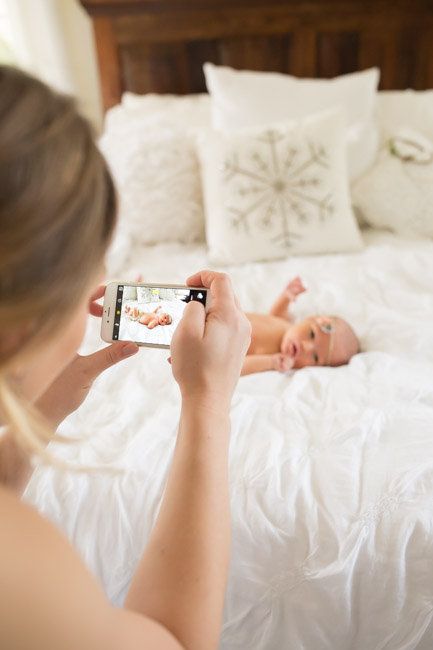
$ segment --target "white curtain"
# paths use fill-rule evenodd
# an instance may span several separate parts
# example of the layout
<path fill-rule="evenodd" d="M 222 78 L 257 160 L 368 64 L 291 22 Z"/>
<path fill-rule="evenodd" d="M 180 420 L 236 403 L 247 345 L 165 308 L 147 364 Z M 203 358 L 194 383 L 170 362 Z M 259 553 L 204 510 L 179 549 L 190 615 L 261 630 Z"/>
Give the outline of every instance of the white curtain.
<path fill-rule="evenodd" d="M 82 111 L 92 122 L 99 133 L 102 127 L 102 106 L 95 48 L 91 21 L 77 0 L 8 0 L 11 23 L 13 27 L 17 58 L 22 67 L 61 91 L 71 94 L 77 97 Z"/>

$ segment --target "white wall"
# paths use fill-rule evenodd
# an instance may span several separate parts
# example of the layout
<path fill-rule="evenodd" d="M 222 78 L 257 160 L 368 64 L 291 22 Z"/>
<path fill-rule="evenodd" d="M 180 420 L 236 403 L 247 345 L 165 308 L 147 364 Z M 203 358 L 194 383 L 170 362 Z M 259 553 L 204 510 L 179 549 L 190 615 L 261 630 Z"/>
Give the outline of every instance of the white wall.
<path fill-rule="evenodd" d="M 13 27 L 18 60 L 24 68 L 60 90 L 76 96 L 83 112 L 100 132 L 102 127 L 102 107 L 95 46 L 92 27 L 90 19 L 77 0 L 7 0 L 10 14 L 10 21 Z"/>

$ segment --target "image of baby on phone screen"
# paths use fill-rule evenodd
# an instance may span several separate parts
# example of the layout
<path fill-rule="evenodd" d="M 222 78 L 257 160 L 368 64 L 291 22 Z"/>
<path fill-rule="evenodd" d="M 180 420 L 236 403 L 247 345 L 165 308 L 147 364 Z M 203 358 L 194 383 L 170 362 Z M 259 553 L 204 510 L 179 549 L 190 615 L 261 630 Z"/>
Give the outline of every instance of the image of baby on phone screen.
<path fill-rule="evenodd" d="M 298 295 L 306 291 L 300 278 L 297 277 L 288 283 L 271 308 L 269 314 L 246 314 L 252 326 L 251 343 L 244 361 L 241 375 L 273 370 L 284 373 L 310 366 L 338 366 L 348 363 L 352 356 L 359 352 L 359 341 L 351 326 L 340 317 L 324 315 L 312 315 L 300 322 L 294 323 L 289 312 L 290 303 L 294 302 Z"/>
<path fill-rule="evenodd" d="M 158 306 L 153 312 L 142 312 L 136 307 L 131 308 L 127 305 L 125 307 L 125 311 L 129 316 L 130 320 L 137 321 L 151 329 L 159 325 L 162 326 L 168 325 L 172 323 L 172 318 L 170 314 L 163 312 L 158 313 L 162 306 Z"/>

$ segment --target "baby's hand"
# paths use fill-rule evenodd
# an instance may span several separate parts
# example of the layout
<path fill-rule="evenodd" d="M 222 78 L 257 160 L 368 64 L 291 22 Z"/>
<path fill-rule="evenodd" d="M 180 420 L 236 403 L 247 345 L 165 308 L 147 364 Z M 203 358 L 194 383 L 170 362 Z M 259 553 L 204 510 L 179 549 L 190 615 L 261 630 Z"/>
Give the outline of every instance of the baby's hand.
<path fill-rule="evenodd" d="M 285 294 L 290 301 L 295 301 L 298 295 L 306 291 L 306 289 L 303 285 L 301 280 L 299 276 L 290 281 L 286 287 L 284 291 Z"/>
<path fill-rule="evenodd" d="M 295 361 L 291 356 L 280 353 L 278 353 L 273 355 L 273 369 L 281 373 L 284 373 L 292 369 L 293 369 Z"/>

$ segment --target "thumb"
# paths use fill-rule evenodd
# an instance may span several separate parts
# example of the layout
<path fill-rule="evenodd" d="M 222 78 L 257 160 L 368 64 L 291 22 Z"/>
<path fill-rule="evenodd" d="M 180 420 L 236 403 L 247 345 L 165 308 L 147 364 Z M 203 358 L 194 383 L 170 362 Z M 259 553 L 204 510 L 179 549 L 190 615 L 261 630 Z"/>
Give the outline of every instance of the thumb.
<path fill-rule="evenodd" d="M 82 361 L 85 362 L 87 371 L 93 380 L 105 370 L 123 360 L 137 353 L 139 348 L 134 342 L 117 342 L 90 355 L 82 357 Z"/>
<path fill-rule="evenodd" d="M 205 326 L 206 315 L 204 306 L 199 302 L 194 300 L 189 302 L 185 308 L 179 325 L 178 330 L 185 332 L 199 339 L 203 338 Z"/>

